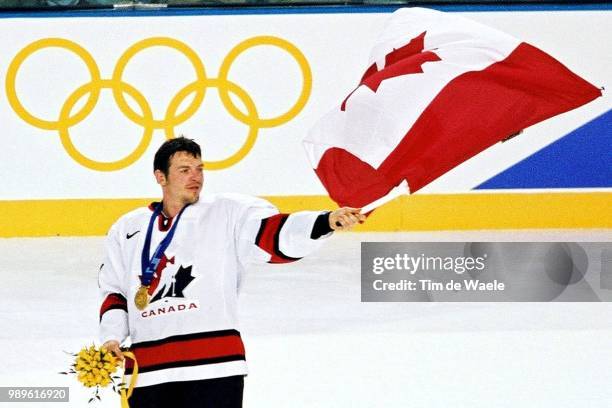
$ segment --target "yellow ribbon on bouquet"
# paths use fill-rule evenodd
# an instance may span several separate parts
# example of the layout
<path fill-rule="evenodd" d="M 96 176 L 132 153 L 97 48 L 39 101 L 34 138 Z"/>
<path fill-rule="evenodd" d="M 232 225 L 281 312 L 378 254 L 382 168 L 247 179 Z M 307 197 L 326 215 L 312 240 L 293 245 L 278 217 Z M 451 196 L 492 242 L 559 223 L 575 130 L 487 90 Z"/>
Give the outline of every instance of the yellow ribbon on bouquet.
<path fill-rule="evenodd" d="M 123 356 L 126 358 L 130 358 L 134 363 L 133 372 L 131 376 L 130 385 L 126 388 L 121 388 L 120 392 L 121 402 L 121 408 L 129 408 L 129 404 L 128 400 L 131 396 L 138 376 L 138 366 L 135 355 L 131 352 L 123 352 Z M 124 367 L 124 373 L 122 379 L 122 383 L 125 384 L 125 366 Z M 125 365 L 125 359 L 123 364 Z"/>

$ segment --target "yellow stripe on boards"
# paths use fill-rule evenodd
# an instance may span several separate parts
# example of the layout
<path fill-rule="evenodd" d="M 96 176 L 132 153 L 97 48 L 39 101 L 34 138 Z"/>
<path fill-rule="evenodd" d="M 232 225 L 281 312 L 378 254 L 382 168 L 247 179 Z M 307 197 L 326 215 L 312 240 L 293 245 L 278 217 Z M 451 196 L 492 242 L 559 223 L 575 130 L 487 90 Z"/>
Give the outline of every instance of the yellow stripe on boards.
<path fill-rule="evenodd" d="M 602 192 L 553 193 L 419 194 L 401 197 L 375 211 L 364 225 L 358 226 L 354 231 L 416 231 L 439 230 L 573 228 L 612 228 L 612 193 Z M 78 236 L 104 235 L 115 220 L 132 209 L 149 204 L 153 199 L 72 199 L 68 200 L 36 200 L 0 201 L 0 209 L 2 216 L 0 223 L 0 237 Z M 271 196 L 266 198 L 285 212 L 332 209 L 337 207 L 327 196 Z"/>
<path fill-rule="evenodd" d="M 0 210 L 5 216 L 0 222 L 0 237 L 72 236 L 105 235 L 112 224 L 122 215 L 135 208 L 149 204 L 153 200 L 140 199 L 71 199 L 69 200 L 36 200 L 14 201 L 0 201 Z"/>

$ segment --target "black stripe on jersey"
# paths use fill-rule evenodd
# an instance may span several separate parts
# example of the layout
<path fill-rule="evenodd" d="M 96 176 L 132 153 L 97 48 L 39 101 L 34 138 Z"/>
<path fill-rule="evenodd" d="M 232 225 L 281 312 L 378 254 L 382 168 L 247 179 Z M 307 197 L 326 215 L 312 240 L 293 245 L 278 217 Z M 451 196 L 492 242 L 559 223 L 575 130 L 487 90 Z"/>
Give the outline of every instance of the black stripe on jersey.
<path fill-rule="evenodd" d="M 268 220 L 268 218 L 266 218 L 261 220 L 260 226 L 256 237 L 255 244 L 256 245 L 260 247 L 261 247 L 260 244 L 262 236 L 267 224 Z"/>
<path fill-rule="evenodd" d="M 326 235 L 333 231 L 329 224 L 329 218 L 331 211 L 320 214 L 314 223 L 310 238 L 314 240 L 318 239 L 322 236 Z"/>
<path fill-rule="evenodd" d="M 228 330 L 213 331 L 171 336 L 166 338 L 142 342 L 132 344 L 131 348 L 139 348 L 155 346 L 166 344 L 172 342 L 176 342 L 200 339 L 207 338 L 219 337 L 232 336 L 240 336 L 240 334 L 237 330 L 233 329 L 226 329 Z"/>
<path fill-rule="evenodd" d="M 118 310 L 122 310 L 126 312 L 127 314 L 127 306 L 125 305 L 112 305 L 104 310 L 104 311 L 99 317 L 99 322 L 101 322 L 104 315 L 105 314 L 111 310 L 117 309 Z"/>
<path fill-rule="evenodd" d="M 288 256 L 281 252 L 279 248 L 279 239 L 281 230 L 288 218 L 288 215 L 284 215 L 286 216 L 283 216 L 280 222 L 277 230 L 274 235 L 274 250 L 277 255 L 279 257 L 289 261 L 296 261 L 301 259 L 303 258 L 296 258 Z"/>
<path fill-rule="evenodd" d="M 235 361 L 246 360 L 244 355 L 232 355 L 226 356 L 213 358 L 196 360 L 184 361 L 175 361 L 157 365 L 145 367 L 139 367 L 139 373 L 149 372 L 154 371 L 173 368 L 189 367 L 221 363 Z M 131 375 L 133 371 L 133 368 L 126 368 L 124 374 Z"/>
<path fill-rule="evenodd" d="M 104 315 L 104 314 L 110 310 L 116 309 L 125 311 L 127 314 L 127 301 L 124 296 L 118 293 L 110 293 L 105 299 L 101 306 L 99 315 L 100 323 Z"/>

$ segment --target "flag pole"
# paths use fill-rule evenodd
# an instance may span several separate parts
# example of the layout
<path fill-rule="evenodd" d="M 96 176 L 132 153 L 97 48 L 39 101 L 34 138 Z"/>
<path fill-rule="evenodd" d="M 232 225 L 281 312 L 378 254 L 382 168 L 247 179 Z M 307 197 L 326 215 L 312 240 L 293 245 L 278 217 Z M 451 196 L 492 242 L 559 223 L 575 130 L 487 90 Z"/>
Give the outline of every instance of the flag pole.
<path fill-rule="evenodd" d="M 361 212 L 362 214 L 366 214 L 396 198 L 402 195 L 409 193 L 409 188 L 406 180 L 403 180 L 399 185 L 395 187 L 386 195 L 378 199 L 367 205 L 362 207 Z"/>

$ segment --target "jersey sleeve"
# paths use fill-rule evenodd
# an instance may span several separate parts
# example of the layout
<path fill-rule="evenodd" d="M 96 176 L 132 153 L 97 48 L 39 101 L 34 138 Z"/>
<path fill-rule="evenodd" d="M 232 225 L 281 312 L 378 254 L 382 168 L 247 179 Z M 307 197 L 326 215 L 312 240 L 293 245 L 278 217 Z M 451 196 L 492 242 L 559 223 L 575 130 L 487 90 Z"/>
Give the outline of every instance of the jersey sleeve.
<path fill-rule="evenodd" d="M 302 211 L 289 214 L 280 213 L 276 207 L 262 199 L 253 199 L 241 209 L 237 224 L 238 247 L 239 257 L 243 264 L 252 263 L 286 263 L 296 261 L 318 249 L 331 234 L 331 229 L 324 230 L 322 235 L 320 226 L 315 229 L 315 225 L 321 225 L 321 219 L 327 220 L 327 213 L 318 211 Z"/>
<path fill-rule="evenodd" d="M 118 228 L 113 226 L 106 237 L 104 261 L 100 268 L 99 277 L 99 284 L 101 299 L 99 331 L 99 339 L 103 343 L 109 340 L 116 340 L 121 343 L 125 340 L 129 333 L 127 310 L 127 303 L 125 291 L 121 284 L 124 273 L 124 268 L 121 256 Z"/>

